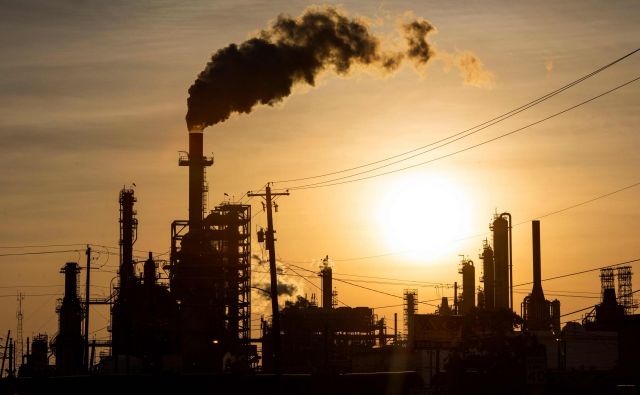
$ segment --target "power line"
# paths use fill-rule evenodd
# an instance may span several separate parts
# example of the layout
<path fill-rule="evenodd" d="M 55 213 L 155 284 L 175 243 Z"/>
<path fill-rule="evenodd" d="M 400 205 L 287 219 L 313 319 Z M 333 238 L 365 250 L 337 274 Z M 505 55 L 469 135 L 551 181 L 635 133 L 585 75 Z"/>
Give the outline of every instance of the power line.
<path fill-rule="evenodd" d="M 576 298 L 593 299 L 600 299 L 600 297 L 598 296 L 594 296 L 569 294 L 553 293 L 545 292 L 546 297 L 547 296 L 562 297 Z M 514 290 L 514 293 L 521 294 L 529 294 L 529 291 L 521 290 Z"/>
<path fill-rule="evenodd" d="M 295 190 L 313 189 L 339 185 L 361 181 L 391 174 L 406 170 L 427 164 L 459 154 L 479 147 L 509 136 L 559 116 L 589 103 L 639 80 L 640 76 L 638 76 L 602 93 L 555 113 L 534 122 L 487 140 L 432 159 L 389 171 L 358 178 L 345 180 L 344 179 L 353 177 L 367 172 L 358 173 L 348 176 L 341 177 L 320 182 L 289 187 L 280 189 Z"/>
<path fill-rule="evenodd" d="M 393 297 L 402 299 L 403 296 L 393 294 L 371 288 L 356 284 L 350 282 L 343 279 L 335 278 L 334 276 L 333 280 L 344 283 L 349 285 L 367 290 L 378 293 Z M 292 265 L 293 266 L 302 270 L 313 272 L 312 270 L 301 267 L 293 264 L 285 263 L 290 269 Z M 423 303 L 434 307 L 438 307 L 437 306 L 424 301 L 419 303 Z"/>
<path fill-rule="evenodd" d="M 613 195 L 635 187 L 639 186 L 640 182 L 634 182 L 634 183 L 618 189 L 614 191 L 606 193 L 579 203 L 551 212 L 531 218 L 531 219 L 514 224 L 513 227 L 521 226 L 530 222 L 533 220 L 547 217 L 564 212 Z M 333 261 L 339 262 L 371 259 L 401 254 L 416 251 L 413 249 L 407 249 L 409 250 L 398 251 L 366 256 L 354 257 L 339 259 L 333 259 Z M 490 232 L 483 232 L 473 235 L 471 235 L 460 238 L 449 240 L 446 242 L 457 242 L 476 238 L 486 236 Z M 301 264 L 306 262 L 297 262 Z"/>
<path fill-rule="evenodd" d="M 564 317 L 570 315 L 587 310 L 595 308 L 597 305 L 598 304 L 590 306 L 584 308 L 573 311 L 568 313 L 562 314 L 561 313 L 560 317 Z M 632 295 L 640 291 L 640 290 L 632 291 L 630 295 Z"/>
<path fill-rule="evenodd" d="M 312 282 L 304 276 L 301 275 L 296 272 L 293 268 L 289 267 L 289 269 L 293 271 L 294 273 L 302 278 L 316 288 L 322 292 L 322 289 L 314 283 Z M 337 302 L 342 304 L 347 307 L 351 307 L 350 306 L 336 298 L 336 300 Z"/>
<path fill-rule="evenodd" d="M 87 244 L 85 243 L 76 243 L 72 244 L 56 244 L 34 245 L 10 245 L 0 246 L 0 249 L 12 249 L 33 248 L 40 248 L 61 247 L 65 247 L 84 246 Z"/>
<path fill-rule="evenodd" d="M 325 177 L 351 171 L 381 163 L 413 153 L 471 131 L 477 130 L 464 136 L 464 138 L 479 131 L 503 121 L 517 114 L 543 102 L 601 72 L 640 51 L 640 47 L 611 62 L 576 80 L 523 105 L 477 125 L 439 140 L 405 152 L 379 160 L 361 165 L 345 169 L 317 175 L 292 179 L 275 181 L 274 183 L 280 183 L 295 182 Z M 387 165 L 388 166 L 406 160 L 413 158 L 415 156 L 425 154 L 429 150 Z"/>
<path fill-rule="evenodd" d="M 55 285 L 26 285 L 6 286 L 0 286 L 0 289 L 4 289 L 8 288 L 12 289 L 29 288 L 47 288 L 62 287 L 65 285 L 61 285 L 57 284 Z"/>
<path fill-rule="evenodd" d="M 539 219 L 554 215 L 560 213 L 585 205 L 604 198 L 635 187 L 640 185 L 640 181 L 632 184 L 619 189 L 612 192 L 607 193 L 571 206 L 542 215 L 532 219 Z M 531 220 L 515 224 L 514 226 L 522 225 L 531 221 Z"/>
<path fill-rule="evenodd" d="M 639 262 L 640 258 L 635 259 L 624 262 L 607 265 L 602 266 L 595 268 L 570 273 L 547 278 L 540 280 L 543 281 L 548 281 L 577 275 L 591 272 L 599 270 L 603 268 L 614 267 Z M 514 285 L 512 287 L 516 287 L 533 284 L 533 282 L 522 283 Z"/>
<path fill-rule="evenodd" d="M 32 252 L 10 253 L 0 254 L 0 257 L 15 256 L 35 255 L 52 254 L 62 253 L 73 252 L 78 252 L 83 251 L 85 250 L 76 249 L 74 250 L 62 250 L 44 251 Z"/>
<path fill-rule="evenodd" d="M 423 288 L 434 288 L 438 289 L 443 288 L 452 288 L 454 285 L 448 286 L 444 286 L 437 284 L 426 284 L 422 283 L 422 284 L 414 282 L 395 282 L 374 280 L 354 279 L 348 279 L 348 281 L 359 283 L 375 284 L 384 285 L 400 286 L 407 287 L 407 286 Z M 334 279 L 339 280 L 345 280 L 338 277 L 333 277 Z"/>
<path fill-rule="evenodd" d="M 64 294 L 60 293 L 48 293 L 44 294 L 24 294 L 25 297 L 32 297 L 51 296 L 61 296 Z M 17 295 L 13 294 L 3 294 L 5 295 L 0 295 L 0 298 L 9 297 L 14 297 Z"/>
<path fill-rule="evenodd" d="M 386 280 L 398 282 L 403 283 L 402 285 L 411 285 L 427 287 L 433 287 L 452 288 L 453 284 L 422 281 L 402 279 L 386 277 L 363 275 L 348 274 L 346 273 L 333 272 L 334 275 L 352 277 L 364 278 L 380 280 Z M 305 262 L 300 262 L 284 260 L 279 261 L 286 264 L 301 263 L 307 263 Z M 317 272 L 312 270 L 296 266 L 300 269 L 313 273 L 317 276 Z M 362 280 L 347 279 L 350 281 L 362 282 Z"/>

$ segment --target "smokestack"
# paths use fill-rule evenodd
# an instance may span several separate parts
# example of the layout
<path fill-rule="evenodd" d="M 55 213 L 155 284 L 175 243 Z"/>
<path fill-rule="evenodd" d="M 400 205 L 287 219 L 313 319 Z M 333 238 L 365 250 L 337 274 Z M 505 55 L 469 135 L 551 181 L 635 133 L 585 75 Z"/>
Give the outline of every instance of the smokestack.
<path fill-rule="evenodd" d="M 120 192 L 119 200 L 120 206 L 120 266 L 119 270 L 121 288 L 125 288 L 135 277 L 133 261 L 133 246 L 135 239 L 135 232 L 137 228 L 137 221 L 135 217 L 134 204 L 136 200 L 133 189 L 123 188 Z"/>
<path fill-rule="evenodd" d="M 533 284 L 532 295 L 535 295 L 537 297 L 541 296 L 544 299 L 543 289 L 541 283 L 541 258 L 540 235 L 540 221 L 534 220 L 532 223 L 532 231 L 533 265 Z"/>
<path fill-rule="evenodd" d="M 79 270 L 80 270 L 76 262 L 67 262 L 65 266 L 61 271 L 65 276 L 65 290 L 64 299 L 71 300 L 77 300 L 77 277 Z"/>
<path fill-rule="evenodd" d="M 192 127 L 189 131 L 189 222 L 189 231 L 198 231 L 202 229 L 203 213 L 203 196 L 204 172 L 203 149 L 203 128 Z"/>
<path fill-rule="evenodd" d="M 322 285 L 322 305 L 323 309 L 332 309 L 333 305 L 332 279 L 332 269 L 329 265 L 329 259 L 327 255 L 323 260 L 323 266 L 321 271 Z"/>
<path fill-rule="evenodd" d="M 548 331 L 551 327 L 551 318 L 550 314 L 551 304 L 545 299 L 541 283 L 541 260 L 540 237 L 540 221 L 532 221 L 532 239 L 533 261 L 533 285 L 532 292 L 523 300 L 522 307 L 522 315 L 525 322 L 525 327 L 529 330 L 537 331 L 541 330 Z"/>

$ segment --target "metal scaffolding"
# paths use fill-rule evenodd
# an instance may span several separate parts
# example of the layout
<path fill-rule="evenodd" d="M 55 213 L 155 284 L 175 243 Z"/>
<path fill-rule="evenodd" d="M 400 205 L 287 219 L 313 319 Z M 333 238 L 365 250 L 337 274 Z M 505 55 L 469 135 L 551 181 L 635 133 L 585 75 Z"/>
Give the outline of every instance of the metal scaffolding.
<path fill-rule="evenodd" d="M 610 267 L 600 269 L 601 289 L 601 301 L 605 301 L 604 300 L 605 289 L 615 289 L 614 278 L 614 269 Z"/>
<path fill-rule="evenodd" d="M 418 293 L 417 289 L 405 289 L 403 294 L 404 314 L 404 324 L 406 333 L 408 336 L 411 330 L 411 325 L 413 320 L 413 316 L 417 313 L 418 297 Z"/>
<path fill-rule="evenodd" d="M 629 315 L 633 314 L 632 275 L 631 266 L 623 266 L 617 268 L 618 294 L 618 303 L 624 307 L 625 315 Z"/>
<path fill-rule="evenodd" d="M 251 205 L 224 203 L 213 209 L 211 218 L 216 218 L 211 225 L 215 235 L 212 241 L 222 254 L 222 261 L 225 279 L 229 285 L 226 298 L 227 324 L 228 328 L 233 331 L 237 330 L 237 336 L 241 343 L 248 345 L 251 337 L 250 325 L 251 321 L 251 272 Z"/>

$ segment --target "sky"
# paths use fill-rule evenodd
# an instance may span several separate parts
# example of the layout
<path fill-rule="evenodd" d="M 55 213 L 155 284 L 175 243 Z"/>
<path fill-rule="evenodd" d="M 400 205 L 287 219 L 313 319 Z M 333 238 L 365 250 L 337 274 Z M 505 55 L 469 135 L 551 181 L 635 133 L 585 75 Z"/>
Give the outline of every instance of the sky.
<path fill-rule="evenodd" d="M 36 255 L 6 254 L 58 250 L 83 250 L 86 243 L 94 244 L 95 296 L 105 295 L 117 268 L 118 257 L 97 246 L 118 246 L 118 192 L 135 183 L 140 234 L 134 248 L 161 254 L 169 249 L 171 220 L 187 218 L 187 172 L 177 165 L 178 151 L 187 149 L 186 108 L 187 91 L 216 49 L 254 37 L 281 13 L 297 16 L 314 3 L 303 1 L 5 1 L 0 19 L 0 218 L 4 225 L 0 231 L 0 331 L 15 330 L 16 292 L 24 291 L 24 337 L 41 332 L 55 334 L 57 322 L 54 309 L 63 281 L 58 269 L 67 261 L 85 262 L 83 251 Z M 438 29 L 428 39 L 439 54 L 473 53 L 483 64 L 484 84 L 472 84 L 440 57 L 419 70 L 407 63 L 390 76 L 358 70 L 346 77 L 324 72 L 314 86 L 296 86 L 292 95 L 274 106 L 262 106 L 205 130 L 204 151 L 215 156 L 215 165 L 208 169 L 211 207 L 229 197 L 239 199 L 249 190 L 259 190 L 267 182 L 311 176 L 349 168 L 409 151 L 486 121 L 560 87 L 638 48 L 640 3 L 631 1 L 606 2 L 588 1 L 541 2 L 349 1 L 337 3 L 348 15 L 368 18 L 371 30 L 393 44 L 399 19 L 410 14 L 425 18 Z M 291 190 L 290 196 L 280 198 L 275 220 L 278 258 L 313 271 L 327 254 L 339 279 L 360 275 L 447 284 L 459 281 L 460 254 L 474 261 L 481 276 L 479 253 L 494 212 L 511 212 L 514 223 L 514 284 L 531 281 L 531 219 L 640 182 L 640 136 L 638 132 L 640 90 L 637 82 L 560 116 L 483 146 L 406 170 L 354 183 L 313 189 Z M 543 278 L 640 258 L 640 186 L 540 220 Z M 602 73 L 524 113 L 453 144 L 402 163 L 408 166 L 442 156 L 522 127 L 638 77 L 640 54 L 636 54 Z M 596 272 L 543 283 L 549 299 L 559 297 L 563 313 L 598 303 L 599 280 Z M 351 306 L 383 306 L 401 304 L 401 299 L 336 282 L 339 300 Z M 99 338 L 106 337 L 107 308 L 96 307 L 91 331 Z M 452 289 L 420 286 L 417 293 L 423 302 L 452 295 Z M 302 280 L 289 272 L 301 295 L 317 294 L 318 279 Z M 358 283 L 396 296 L 412 286 L 379 283 Z M 254 228 L 266 225 L 259 199 L 253 198 Z M 530 288 L 516 287 L 516 312 Z M 375 313 L 391 320 L 398 308 L 378 308 Z M 634 263 L 634 289 L 639 288 L 638 263 Z M 77 246 L 8 248 L 56 244 Z M 253 309 L 260 315 L 265 304 L 260 300 Z M 292 187 L 298 183 L 275 183 L 276 188 Z M 419 312 L 432 312 L 434 307 L 422 304 Z M 263 255 L 260 245 L 254 242 L 253 253 Z"/>

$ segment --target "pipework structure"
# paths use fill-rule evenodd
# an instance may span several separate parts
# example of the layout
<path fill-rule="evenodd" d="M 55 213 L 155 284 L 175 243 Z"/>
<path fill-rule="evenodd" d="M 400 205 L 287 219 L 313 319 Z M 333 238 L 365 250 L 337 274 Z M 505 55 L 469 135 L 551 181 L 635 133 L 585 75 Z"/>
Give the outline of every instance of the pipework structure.
<path fill-rule="evenodd" d="M 225 304 L 225 324 L 228 332 L 225 337 L 232 343 L 232 347 L 236 353 L 241 352 L 240 348 L 246 348 L 242 353 L 246 354 L 250 342 L 251 298 L 251 267 L 250 263 L 251 251 L 251 205 L 224 203 L 212 209 L 211 214 L 205 218 L 205 226 L 212 234 L 212 242 L 221 262 L 224 280 L 227 285 L 224 296 Z"/>
<path fill-rule="evenodd" d="M 251 211 L 249 205 L 224 203 L 216 207 L 205 218 L 207 186 L 205 178 L 205 169 L 213 164 L 213 158 L 203 156 L 203 129 L 196 126 L 189 131 L 189 152 L 180 154 L 179 165 L 189 167 L 189 220 L 173 221 L 171 229 L 171 251 L 169 269 L 171 292 L 179 306 L 180 328 L 180 348 L 183 367 L 191 372 L 214 372 L 229 369 L 230 363 L 247 367 L 255 360 L 255 347 L 250 347 L 250 247 Z"/>
<path fill-rule="evenodd" d="M 162 369 L 162 361 L 168 358 L 174 358 L 178 352 L 177 340 L 178 305 L 166 285 L 158 282 L 156 268 L 157 264 L 150 252 L 148 258 L 145 262 L 144 260 L 142 278 L 137 275 L 133 253 L 133 246 L 137 238 L 138 223 L 134 206 L 137 200 L 133 189 L 122 188 L 119 195 L 120 211 L 120 263 L 118 275 L 119 281 L 111 313 L 111 338 L 112 370 L 118 373 L 128 373 L 134 368 L 156 373 Z"/>
<path fill-rule="evenodd" d="M 84 349 L 84 340 L 82 334 L 82 328 L 83 310 L 78 295 L 78 280 L 80 268 L 76 262 L 68 262 L 60 271 L 64 274 L 65 282 L 65 290 L 63 299 L 60 301 L 56 310 L 59 315 L 59 327 L 58 332 L 52 341 L 52 348 L 56 357 L 56 373 L 59 375 L 72 375 L 81 373 L 84 369 L 84 363 L 83 359 Z"/>
<path fill-rule="evenodd" d="M 404 323 L 405 329 L 409 342 L 413 341 L 412 340 L 413 328 L 413 318 L 418 310 L 418 291 L 415 289 L 405 289 L 403 293 L 404 317 Z"/>

